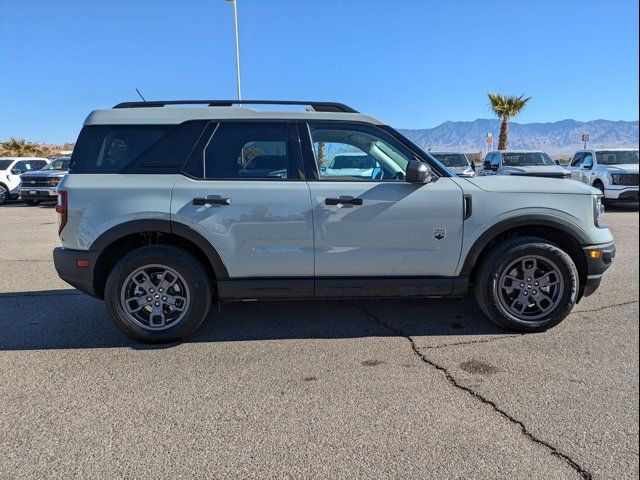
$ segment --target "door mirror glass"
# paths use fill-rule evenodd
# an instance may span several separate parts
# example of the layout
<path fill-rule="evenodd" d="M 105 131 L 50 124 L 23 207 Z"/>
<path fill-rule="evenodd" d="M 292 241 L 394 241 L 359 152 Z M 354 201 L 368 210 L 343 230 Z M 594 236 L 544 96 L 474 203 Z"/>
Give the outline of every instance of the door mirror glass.
<path fill-rule="evenodd" d="M 14 168 L 13 170 L 12 168 L 12 174 L 17 175 L 18 175 L 22 174 L 22 169 L 18 168 Z"/>
<path fill-rule="evenodd" d="M 408 163 L 407 167 L 405 179 L 407 183 L 430 183 L 433 179 L 433 174 L 427 164 L 423 162 L 416 160 L 412 160 Z"/>

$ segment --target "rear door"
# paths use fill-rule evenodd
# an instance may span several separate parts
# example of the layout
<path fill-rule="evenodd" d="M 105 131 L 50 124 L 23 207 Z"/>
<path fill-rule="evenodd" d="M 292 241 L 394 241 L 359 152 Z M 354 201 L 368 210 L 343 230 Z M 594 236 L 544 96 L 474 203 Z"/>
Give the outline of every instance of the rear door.
<path fill-rule="evenodd" d="M 300 150 L 295 122 L 272 122 L 227 121 L 212 125 L 195 148 L 183 175 L 179 177 L 173 189 L 171 208 L 172 224 L 180 223 L 200 233 L 214 246 L 227 270 L 229 279 L 218 279 L 221 288 L 229 288 L 229 282 L 236 280 L 235 285 L 247 285 L 247 291 L 232 286 L 233 293 L 221 292 L 222 297 L 256 298 L 274 296 L 313 296 L 313 249 L 311 209 L 309 190 L 302 173 Z M 292 283 L 281 282 L 275 286 L 274 279 L 290 279 Z M 240 280 L 250 278 L 258 280 L 242 284 Z M 264 290 L 260 292 L 260 279 L 264 280 Z"/>
<path fill-rule="evenodd" d="M 306 164 L 311 162 L 314 173 L 309 181 L 314 222 L 316 295 L 321 297 L 366 295 L 375 292 L 382 296 L 443 294 L 450 293 L 451 281 L 439 279 L 453 276 L 459 258 L 462 238 L 463 206 L 462 190 L 451 178 L 441 177 L 429 184 L 411 184 L 404 181 L 407 163 L 414 158 L 414 154 L 386 132 L 374 126 L 341 122 L 300 124 Z M 374 158 L 379 167 L 369 171 L 356 172 L 348 168 L 342 177 L 334 168 L 329 176 L 324 168 L 338 155 L 366 155 Z"/>

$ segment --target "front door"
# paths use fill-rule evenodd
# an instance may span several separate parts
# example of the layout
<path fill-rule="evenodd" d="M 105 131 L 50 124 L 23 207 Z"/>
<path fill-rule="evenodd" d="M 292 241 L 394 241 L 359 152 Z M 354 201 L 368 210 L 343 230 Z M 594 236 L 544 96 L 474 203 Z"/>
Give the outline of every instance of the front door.
<path fill-rule="evenodd" d="M 371 126 L 341 123 L 301 123 L 301 136 L 308 146 L 303 149 L 307 157 L 313 157 L 316 179 L 308 182 L 310 188 L 314 227 L 316 296 L 352 296 L 348 291 L 367 293 L 361 287 L 372 281 L 379 281 L 380 295 L 389 294 L 429 294 L 429 290 L 414 289 L 401 282 L 398 290 L 395 280 L 412 278 L 417 286 L 420 279 L 436 279 L 434 294 L 441 286 L 437 279 L 453 276 L 460 256 L 463 218 L 463 191 L 451 178 L 441 177 L 428 184 L 410 184 L 404 180 L 406 168 L 413 155 L 407 148 L 382 129 Z M 339 281 L 338 277 L 360 279 L 350 283 Z"/>
<path fill-rule="evenodd" d="M 312 297 L 314 268 L 311 205 L 307 183 L 301 178 L 300 151 L 295 123 L 279 122 L 223 122 L 209 129 L 214 131 L 201 140 L 187 166 L 188 176 L 180 175 L 173 189 L 171 206 L 172 224 L 183 224 L 200 233 L 215 247 L 228 272 L 228 278 L 217 278 L 222 298 L 260 298 L 284 296 Z"/>

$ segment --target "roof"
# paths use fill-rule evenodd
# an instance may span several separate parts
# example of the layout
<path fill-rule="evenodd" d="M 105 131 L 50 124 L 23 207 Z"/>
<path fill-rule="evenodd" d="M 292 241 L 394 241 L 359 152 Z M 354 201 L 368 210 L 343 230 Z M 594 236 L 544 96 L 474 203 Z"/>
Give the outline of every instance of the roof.
<path fill-rule="evenodd" d="M 428 153 L 432 155 L 438 154 L 445 155 L 450 155 L 454 154 L 459 155 L 467 155 L 463 152 L 449 151 L 429 151 L 426 153 Z"/>
<path fill-rule="evenodd" d="M 487 153 L 546 153 L 540 150 L 497 150 L 495 151 L 491 151 Z"/>
<path fill-rule="evenodd" d="M 346 105 L 328 102 L 273 101 L 236 101 L 214 100 L 193 101 L 189 100 L 174 100 L 172 101 L 130 102 L 118 104 L 113 109 L 105 110 L 96 110 L 90 113 L 85 121 L 85 125 L 111 124 L 177 124 L 190 120 L 294 120 L 317 121 L 347 121 L 364 122 L 379 125 L 384 123 L 371 116 L 361 114 Z M 307 111 L 278 111 L 260 110 L 241 106 L 233 107 L 237 105 L 306 105 L 310 107 Z M 199 105 L 191 107 L 184 107 L 184 105 Z"/>
<path fill-rule="evenodd" d="M 597 152 L 608 151 L 636 151 L 640 149 L 637 147 L 613 147 L 611 148 L 603 147 L 601 148 L 590 148 L 577 150 L 576 153 L 579 152 L 589 152 L 593 151 Z"/>
<path fill-rule="evenodd" d="M 44 160 L 49 161 L 47 158 L 43 157 L 28 157 L 8 156 L 0 156 L 0 160 Z"/>

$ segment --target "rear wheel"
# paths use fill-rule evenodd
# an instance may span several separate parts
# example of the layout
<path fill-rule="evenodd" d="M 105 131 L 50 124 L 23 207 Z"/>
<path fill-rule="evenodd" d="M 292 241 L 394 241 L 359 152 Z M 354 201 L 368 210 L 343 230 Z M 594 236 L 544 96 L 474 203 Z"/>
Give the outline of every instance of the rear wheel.
<path fill-rule="evenodd" d="M 200 325 L 208 313 L 212 300 L 211 282 L 205 269 L 197 259 L 187 252 L 179 248 L 167 245 L 153 245 L 132 251 L 118 262 L 109 275 L 105 289 L 105 299 L 110 316 L 118 328 L 135 340 L 148 343 L 158 343 L 174 341 L 189 335 Z"/>
<path fill-rule="evenodd" d="M 523 332 L 535 332 L 544 331 L 560 323 L 571 311 L 576 301 L 579 284 L 578 272 L 574 263 L 568 254 L 546 240 L 534 237 L 517 237 L 505 241 L 494 248 L 481 265 L 476 278 L 475 294 L 477 302 L 485 314 L 496 323 L 506 328 Z"/>

